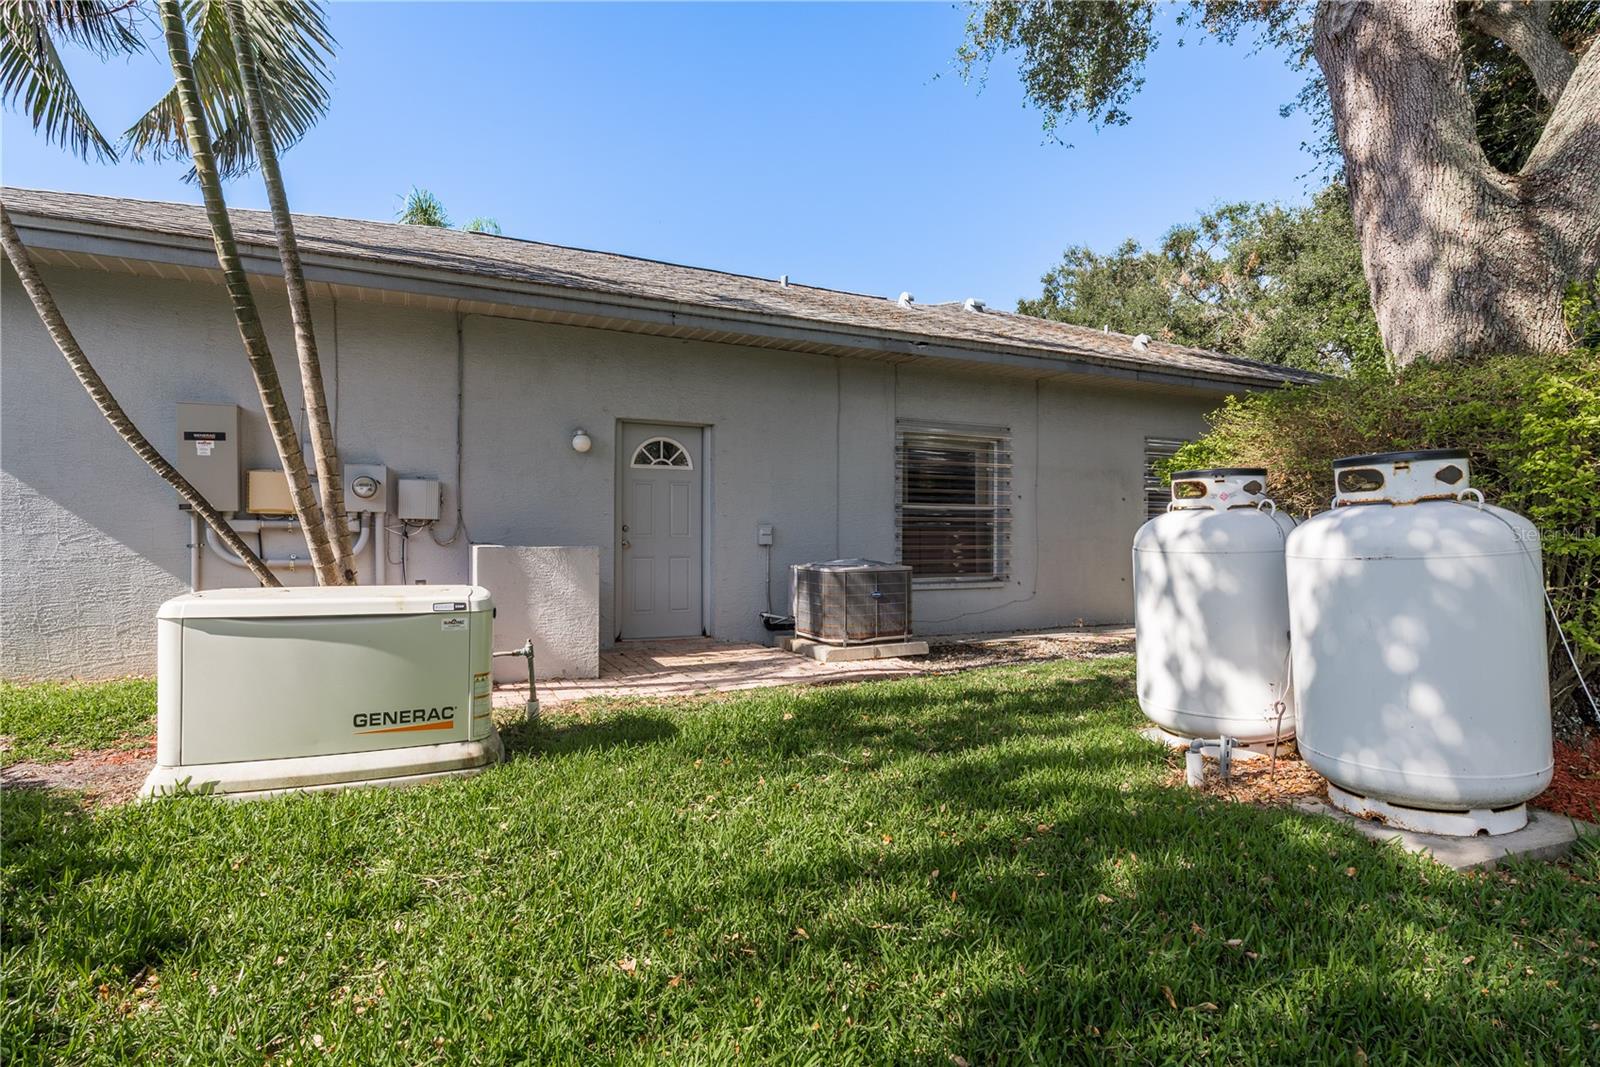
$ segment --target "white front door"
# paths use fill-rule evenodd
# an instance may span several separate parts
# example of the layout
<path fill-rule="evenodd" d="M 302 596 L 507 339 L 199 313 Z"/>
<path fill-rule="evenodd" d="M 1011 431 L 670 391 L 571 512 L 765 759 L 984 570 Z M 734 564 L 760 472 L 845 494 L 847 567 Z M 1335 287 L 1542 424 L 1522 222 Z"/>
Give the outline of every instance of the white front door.
<path fill-rule="evenodd" d="M 703 634 L 702 561 L 703 557 L 702 464 L 703 432 L 698 428 L 625 422 L 621 429 L 619 481 L 622 487 L 618 536 L 621 636 L 625 639 L 699 636 Z"/>

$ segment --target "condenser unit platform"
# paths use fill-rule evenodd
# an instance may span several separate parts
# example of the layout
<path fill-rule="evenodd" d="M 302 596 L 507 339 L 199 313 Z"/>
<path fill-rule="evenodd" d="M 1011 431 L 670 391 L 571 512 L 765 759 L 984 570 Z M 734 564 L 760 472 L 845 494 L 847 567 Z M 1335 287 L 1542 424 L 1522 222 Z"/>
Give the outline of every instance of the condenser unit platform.
<path fill-rule="evenodd" d="M 243 797 L 367 784 L 402 784 L 436 777 L 472 774 L 499 760 L 503 749 L 491 719 L 491 597 L 476 586 L 396 586 L 228 589 L 193 593 L 165 602 L 158 614 L 158 759 L 141 792 L 145 797 L 187 789 Z"/>

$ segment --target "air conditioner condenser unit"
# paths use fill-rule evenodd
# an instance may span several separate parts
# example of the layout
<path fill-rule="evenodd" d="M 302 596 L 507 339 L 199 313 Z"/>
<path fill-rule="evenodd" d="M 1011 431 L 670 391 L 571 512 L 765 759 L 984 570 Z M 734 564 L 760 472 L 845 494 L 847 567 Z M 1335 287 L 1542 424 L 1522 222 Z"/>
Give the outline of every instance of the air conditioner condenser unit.
<path fill-rule="evenodd" d="M 166 602 L 158 612 L 158 691 L 157 760 L 140 793 L 147 797 L 186 788 L 240 797 L 364 784 L 397 784 L 474 773 L 501 759 L 502 746 L 491 717 L 491 597 L 482 587 L 460 585 L 222 589 L 187 594 Z"/>
<path fill-rule="evenodd" d="M 837 646 L 906 640 L 912 637 L 912 567 L 863 559 L 842 559 L 794 565 L 792 572 L 792 597 L 796 636 Z"/>

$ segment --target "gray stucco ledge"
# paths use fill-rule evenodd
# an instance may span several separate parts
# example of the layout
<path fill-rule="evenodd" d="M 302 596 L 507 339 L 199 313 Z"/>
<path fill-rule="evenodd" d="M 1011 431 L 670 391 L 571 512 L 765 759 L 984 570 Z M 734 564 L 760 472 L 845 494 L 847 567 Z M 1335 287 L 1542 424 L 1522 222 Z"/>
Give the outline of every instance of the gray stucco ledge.
<path fill-rule="evenodd" d="M 600 671 L 599 546 L 532 546 L 476 545 L 472 546 L 472 581 L 492 593 L 496 613 L 493 628 L 495 650 L 513 650 L 532 637 L 538 678 L 598 678 Z M 495 659 L 494 680 L 498 683 L 526 682 L 525 664 L 519 657 Z"/>

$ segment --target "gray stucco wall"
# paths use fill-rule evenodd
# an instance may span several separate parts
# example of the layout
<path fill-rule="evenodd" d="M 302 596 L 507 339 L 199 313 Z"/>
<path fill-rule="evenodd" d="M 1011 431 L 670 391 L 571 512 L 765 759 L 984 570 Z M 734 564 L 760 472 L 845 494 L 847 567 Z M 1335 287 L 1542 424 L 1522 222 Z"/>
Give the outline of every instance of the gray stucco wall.
<path fill-rule="evenodd" d="M 448 534 L 461 490 L 468 536 L 441 548 L 424 531 L 406 542 L 407 580 L 465 581 L 470 573 L 470 543 L 599 546 L 601 640 L 615 636 L 616 438 L 621 420 L 707 426 L 707 628 L 719 639 L 762 640 L 764 557 L 755 540 L 758 523 L 774 524 L 772 596 L 780 611 L 786 606 L 788 564 L 838 556 L 894 557 L 895 419 L 947 420 L 1010 427 L 1015 458 L 1013 564 L 1008 581 L 980 588 L 917 590 L 916 613 L 924 633 L 999 630 L 1130 618 L 1129 542 L 1143 518 L 1141 473 L 1143 437 L 1196 435 L 1216 397 L 950 371 L 540 324 L 471 314 L 463 319 L 465 424 L 462 488 L 455 483 L 456 324 L 454 315 L 365 302 L 320 300 L 314 312 L 345 462 L 383 462 L 398 474 L 437 478 L 446 486 L 442 530 Z M 189 587 L 189 522 L 172 495 L 122 444 L 83 394 L 8 270 L 4 282 L 0 372 L 0 669 L 8 676 L 112 676 L 153 670 L 155 607 Z M 277 466 L 224 294 L 205 284 L 60 269 L 45 272 L 71 325 L 130 415 L 158 445 L 172 446 L 174 407 L 180 400 L 239 403 L 244 466 Z M 275 352 L 291 392 L 296 381 L 287 313 L 281 298 L 262 290 Z M 202 586 L 246 585 L 247 574 L 206 554 Z M 581 456 L 568 443 L 578 426 L 590 432 L 596 447 Z M 269 553 L 288 552 L 290 533 L 266 534 Z M 362 559 L 362 580 L 371 580 L 371 551 Z"/>

